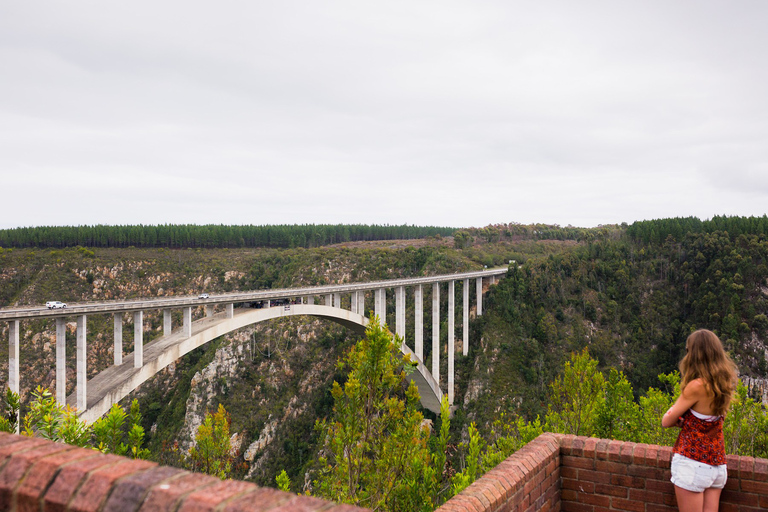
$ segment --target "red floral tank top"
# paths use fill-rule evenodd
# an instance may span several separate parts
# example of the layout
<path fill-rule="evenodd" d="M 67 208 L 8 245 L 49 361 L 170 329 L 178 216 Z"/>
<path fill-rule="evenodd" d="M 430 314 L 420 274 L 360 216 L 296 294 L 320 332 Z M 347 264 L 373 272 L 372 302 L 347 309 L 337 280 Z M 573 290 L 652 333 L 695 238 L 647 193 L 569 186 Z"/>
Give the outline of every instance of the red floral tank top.
<path fill-rule="evenodd" d="M 723 416 L 714 421 L 708 421 L 697 418 L 688 410 L 683 416 L 683 425 L 673 448 L 673 452 L 709 465 L 721 465 L 726 463 L 723 429 Z"/>

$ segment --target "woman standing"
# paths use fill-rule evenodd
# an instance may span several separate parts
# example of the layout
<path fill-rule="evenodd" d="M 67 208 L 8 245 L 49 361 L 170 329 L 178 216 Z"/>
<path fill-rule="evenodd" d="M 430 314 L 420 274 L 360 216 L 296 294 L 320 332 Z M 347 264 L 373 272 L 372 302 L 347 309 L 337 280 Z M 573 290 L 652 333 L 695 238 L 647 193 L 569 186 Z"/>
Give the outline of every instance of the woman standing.
<path fill-rule="evenodd" d="M 723 421 L 735 390 L 737 378 L 737 368 L 723 348 L 721 341 L 712 331 L 702 329 L 691 334 L 686 341 L 687 353 L 679 365 L 681 376 L 681 394 L 675 403 L 662 418 L 662 427 L 679 426 L 681 430 L 673 449 L 673 456 L 671 464 L 671 480 L 674 485 L 678 505 L 680 512 L 714 512 L 718 510 L 720 495 L 727 479 L 727 475 L 723 429 Z"/>

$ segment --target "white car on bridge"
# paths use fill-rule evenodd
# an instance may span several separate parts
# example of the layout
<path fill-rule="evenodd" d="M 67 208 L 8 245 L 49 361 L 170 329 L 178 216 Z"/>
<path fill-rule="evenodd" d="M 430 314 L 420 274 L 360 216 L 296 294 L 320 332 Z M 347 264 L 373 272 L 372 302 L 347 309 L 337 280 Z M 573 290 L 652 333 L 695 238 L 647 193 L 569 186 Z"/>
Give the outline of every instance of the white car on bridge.
<path fill-rule="evenodd" d="M 46 307 L 49 309 L 62 309 L 67 307 L 67 304 L 60 301 L 50 301 L 46 302 Z"/>

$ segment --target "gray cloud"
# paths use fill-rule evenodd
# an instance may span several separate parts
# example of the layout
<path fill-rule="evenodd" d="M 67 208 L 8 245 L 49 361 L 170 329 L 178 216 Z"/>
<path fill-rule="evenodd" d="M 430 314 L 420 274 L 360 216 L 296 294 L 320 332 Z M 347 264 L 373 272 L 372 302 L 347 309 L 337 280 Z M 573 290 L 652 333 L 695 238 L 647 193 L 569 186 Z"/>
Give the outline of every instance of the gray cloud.
<path fill-rule="evenodd" d="M 0 227 L 48 224 L 142 223 L 266 223 L 349 222 L 483 225 L 492 222 L 548 222 L 586 226 L 668 216 L 763 215 L 768 194 L 768 116 L 765 17 L 768 5 L 760 1 L 714 2 L 384 2 L 161 2 L 78 2 L 43 6 L 29 2 L 0 5 L 0 162 L 5 210 Z"/>

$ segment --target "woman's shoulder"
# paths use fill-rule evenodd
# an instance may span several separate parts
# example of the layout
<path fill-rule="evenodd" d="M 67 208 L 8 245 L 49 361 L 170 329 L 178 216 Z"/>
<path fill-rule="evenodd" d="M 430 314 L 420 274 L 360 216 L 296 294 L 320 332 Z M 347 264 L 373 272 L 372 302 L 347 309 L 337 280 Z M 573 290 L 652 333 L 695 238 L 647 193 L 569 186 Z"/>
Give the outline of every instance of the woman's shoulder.
<path fill-rule="evenodd" d="M 683 391 L 686 398 L 704 398 L 709 395 L 707 387 L 702 378 L 696 378 L 687 383 Z"/>

